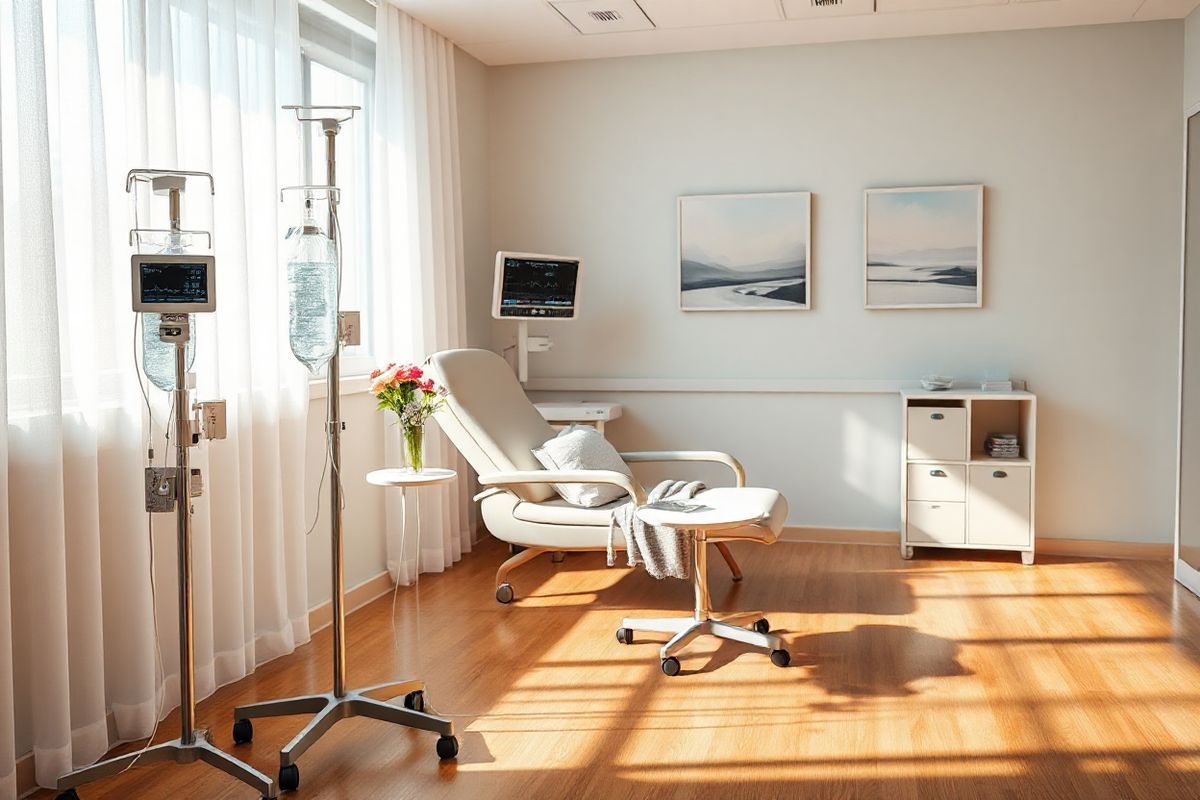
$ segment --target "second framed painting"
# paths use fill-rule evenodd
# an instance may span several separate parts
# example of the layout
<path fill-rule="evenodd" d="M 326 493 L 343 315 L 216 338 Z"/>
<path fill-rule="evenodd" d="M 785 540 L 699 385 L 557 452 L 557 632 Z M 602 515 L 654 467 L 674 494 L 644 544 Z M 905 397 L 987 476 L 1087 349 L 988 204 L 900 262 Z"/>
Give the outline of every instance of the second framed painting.
<path fill-rule="evenodd" d="M 687 311 L 809 310 L 811 303 L 811 194 L 807 192 L 685 196 L 678 198 L 680 309 Z"/>
<path fill-rule="evenodd" d="M 982 306 L 984 186 L 966 185 L 894 189 L 870 189 L 865 192 L 864 250 L 865 254 L 865 304 L 868 309 L 943 308 L 977 308 Z"/>

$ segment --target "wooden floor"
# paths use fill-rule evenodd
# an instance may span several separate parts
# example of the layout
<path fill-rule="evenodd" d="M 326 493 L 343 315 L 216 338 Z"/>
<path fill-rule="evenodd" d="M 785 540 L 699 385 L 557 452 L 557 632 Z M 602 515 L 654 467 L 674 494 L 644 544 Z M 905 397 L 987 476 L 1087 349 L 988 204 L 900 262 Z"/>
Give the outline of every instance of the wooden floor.
<path fill-rule="evenodd" d="M 723 610 L 762 608 L 790 645 L 793 666 L 784 670 L 735 644 L 699 640 L 683 660 L 684 674 L 670 679 L 660 673 L 654 643 L 620 646 L 612 635 L 623 614 L 688 610 L 691 591 L 680 581 L 656 582 L 639 572 L 606 568 L 601 554 L 571 555 L 559 566 L 545 558 L 513 574 L 519 601 L 504 607 L 493 601 L 491 577 L 505 550 L 490 540 L 445 574 L 423 577 L 419 591 L 401 589 L 393 634 L 391 597 L 377 601 L 349 618 L 350 684 L 360 686 L 414 673 L 427 679 L 433 706 L 456 719 L 462 750 L 457 763 L 436 760 L 435 737 L 363 719 L 342 722 L 301 759 L 301 798 L 335 800 L 381 798 L 913 798 L 1195 798 L 1200 796 L 1200 601 L 1172 583 L 1168 563 L 1041 559 L 1037 567 L 1022 567 L 1015 556 L 923 551 L 906 563 L 892 547 L 787 544 L 734 546 L 747 577 L 734 586 L 719 559 L 712 559 L 712 601 Z M 278 749 L 305 723 L 302 717 L 257 721 L 253 745 L 231 747 L 231 707 L 237 703 L 328 688 L 329 631 L 310 644 L 202 703 L 198 718 L 214 730 L 216 742 L 274 775 Z M 139 798 L 245 798 L 254 793 L 202 765 L 141 768 L 82 790 L 84 800 Z M 162 739 L 176 735 L 174 717 L 164 724 Z"/>

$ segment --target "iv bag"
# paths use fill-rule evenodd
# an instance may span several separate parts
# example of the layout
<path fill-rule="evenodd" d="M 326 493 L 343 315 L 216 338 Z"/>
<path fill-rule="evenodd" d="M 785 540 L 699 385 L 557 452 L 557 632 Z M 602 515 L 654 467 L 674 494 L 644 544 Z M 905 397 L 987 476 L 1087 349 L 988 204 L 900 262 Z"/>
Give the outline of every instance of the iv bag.
<path fill-rule="evenodd" d="M 142 313 L 142 341 L 143 369 L 146 375 L 157 388 L 169 392 L 175 390 L 175 344 L 161 341 L 159 337 L 160 315 L 156 313 Z M 161 254 L 185 254 L 187 247 L 184 237 L 177 233 L 171 233 Z M 186 344 L 186 362 L 188 371 L 193 366 L 195 355 L 195 334 L 194 315 L 188 315 L 189 327 L 191 334 Z"/>
<path fill-rule="evenodd" d="M 316 222 L 313 212 L 313 202 L 311 197 L 305 199 L 305 217 L 287 267 L 289 306 L 289 343 L 294 356 L 315 375 L 337 350 L 338 306 L 338 269 L 335 249 L 333 243 Z"/>

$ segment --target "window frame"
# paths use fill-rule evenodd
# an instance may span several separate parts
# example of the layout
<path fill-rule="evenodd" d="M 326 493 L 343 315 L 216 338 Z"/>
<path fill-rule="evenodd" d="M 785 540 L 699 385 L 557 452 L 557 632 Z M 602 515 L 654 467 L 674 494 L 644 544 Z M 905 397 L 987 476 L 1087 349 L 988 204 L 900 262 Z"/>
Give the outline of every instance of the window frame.
<path fill-rule="evenodd" d="M 362 331 L 367 344 L 342 351 L 340 363 L 341 382 L 366 376 L 377 366 L 378 356 L 373 350 L 370 334 L 374 327 L 372 316 L 376 311 L 371 289 L 373 221 L 370 216 L 371 173 L 370 166 L 371 150 L 369 133 L 372 122 L 372 110 L 369 103 L 374 91 L 374 70 L 373 55 L 369 64 L 366 58 L 356 59 L 304 36 L 302 29 L 300 42 L 301 90 L 303 104 L 312 103 L 312 84 L 311 65 L 315 63 L 363 84 L 365 102 L 350 125 L 363 126 L 365 146 L 359 175 L 366 183 L 357 193 L 364 200 L 361 224 L 368 238 L 365 258 L 357 279 L 363 290 L 365 308 L 340 310 L 358 310 L 362 315 Z M 313 125 L 302 125 L 301 144 L 303 156 L 302 172 L 304 181 L 310 184 L 324 183 L 325 177 L 316 173 L 313 157 L 316 131 Z M 325 369 L 322 374 L 309 382 L 314 384 L 326 382 Z"/>

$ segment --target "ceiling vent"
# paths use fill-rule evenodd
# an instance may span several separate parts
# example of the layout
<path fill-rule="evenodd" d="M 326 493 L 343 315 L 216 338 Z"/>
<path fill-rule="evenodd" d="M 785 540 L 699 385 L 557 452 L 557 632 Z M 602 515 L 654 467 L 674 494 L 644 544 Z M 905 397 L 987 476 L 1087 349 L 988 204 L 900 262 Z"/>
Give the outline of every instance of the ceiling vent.
<path fill-rule="evenodd" d="M 635 0 L 550 0 L 550 5 L 569 23 L 580 33 L 585 35 L 648 30 L 654 29 L 654 24 L 645 14 Z"/>
<path fill-rule="evenodd" d="M 876 0 L 782 0 L 786 19 L 798 19 L 863 14 L 873 14 L 876 10 Z"/>
<path fill-rule="evenodd" d="M 590 18 L 599 23 L 613 23 L 618 22 L 624 18 L 619 11 L 611 10 L 589 10 L 587 13 Z"/>

